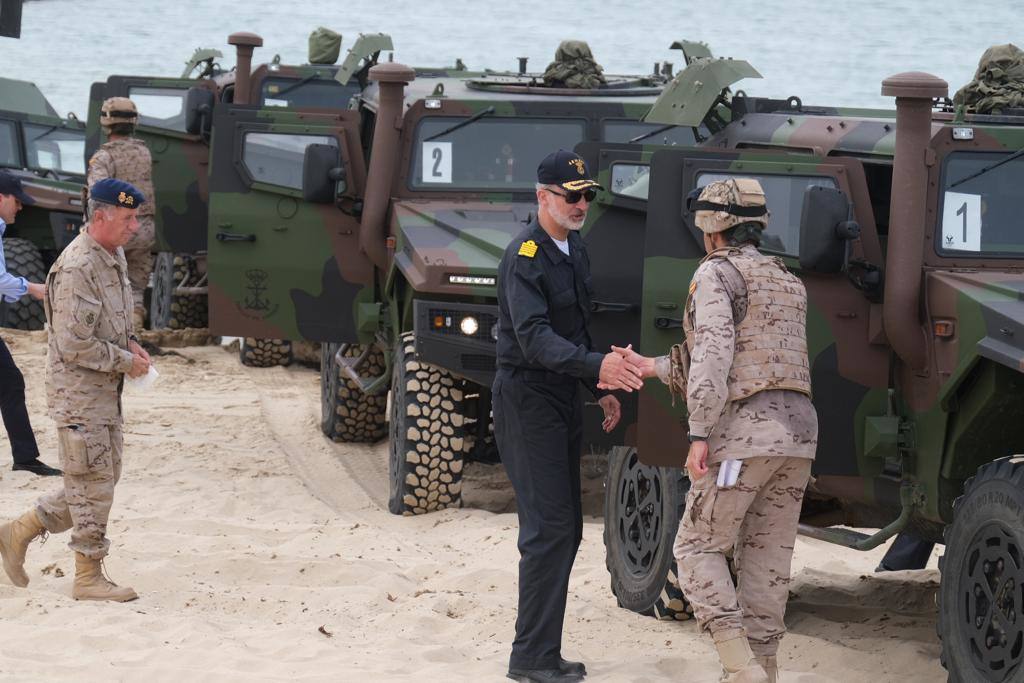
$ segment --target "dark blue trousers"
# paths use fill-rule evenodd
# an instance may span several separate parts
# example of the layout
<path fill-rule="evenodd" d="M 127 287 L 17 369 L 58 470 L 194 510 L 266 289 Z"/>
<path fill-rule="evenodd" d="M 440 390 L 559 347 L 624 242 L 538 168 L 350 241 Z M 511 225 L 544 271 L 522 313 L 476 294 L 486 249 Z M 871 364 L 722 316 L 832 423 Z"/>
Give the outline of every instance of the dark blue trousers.
<path fill-rule="evenodd" d="M 519 521 L 519 597 L 515 636 L 509 667 L 524 669 L 558 668 L 569 577 L 582 536 L 582 513 L 580 483 L 580 458 L 582 430 L 582 409 L 579 392 L 580 383 L 574 379 L 549 373 L 511 373 L 501 369 L 493 385 L 493 409 L 495 434 L 501 458 L 515 491 Z"/>
<path fill-rule="evenodd" d="M 24 463 L 39 457 L 39 451 L 29 418 L 25 400 L 25 385 L 23 375 L 17 367 L 5 343 L 0 338 L 0 413 L 11 444 L 14 463 Z"/>

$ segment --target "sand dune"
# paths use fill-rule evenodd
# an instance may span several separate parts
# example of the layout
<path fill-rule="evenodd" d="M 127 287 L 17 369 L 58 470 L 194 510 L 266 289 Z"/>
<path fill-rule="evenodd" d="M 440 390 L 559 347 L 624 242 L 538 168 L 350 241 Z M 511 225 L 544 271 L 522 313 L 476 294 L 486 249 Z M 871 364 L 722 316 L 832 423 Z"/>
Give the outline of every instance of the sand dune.
<path fill-rule="evenodd" d="M 149 392 L 126 396 L 126 457 L 111 522 L 112 553 L 106 565 L 115 581 L 135 587 L 142 599 L 124 605 L 75 603 L 69 596 L 73 562 L 65 534 L 31 546 L 27 567 L 33 583 L 26 589 L 14 588 L 0 574 L 0 678 L 6 680 L 245 681 L 503 681 L 515 611 L 516 565 L 514 500 L 500 467 L 475 466 L 467 472 L 467 507 L 417 518 L 399 518 L 386 513 L 386 448 L 334 444 L 319 435 L 318 373 L 305 368 L 258 370 L 240 367 L 236 356 L 216 347 L 188 347 L 156 359 L 162 380 Z M 943 680 L 934 628 L 937 571 L 871 575 L 883 550 L 863 554 L 800 538 L 788 620 L 792 632 L 782 647 L 783 682 Z M 716 681 L 718 668 L 710 647 L 691 623 L 662 623 L 619 609 L 609 589 L 598 517 L 588 520 L 570 587 L 564 655 L 587 661 L 591 681 Z M 45 460 L 56 464 L 54 429 L 46 414 L 43 388 L 44 334 L 3 331 L 29 385 L 29 403 Z M 2 465 L 0 519 L 21 513 L 56 482 L 13 471 Z M 587 480 L 592 499 L 599 500 L 601 480 Z M 9 445 L 0 437 L 0 457 L 8 458 Z"/>

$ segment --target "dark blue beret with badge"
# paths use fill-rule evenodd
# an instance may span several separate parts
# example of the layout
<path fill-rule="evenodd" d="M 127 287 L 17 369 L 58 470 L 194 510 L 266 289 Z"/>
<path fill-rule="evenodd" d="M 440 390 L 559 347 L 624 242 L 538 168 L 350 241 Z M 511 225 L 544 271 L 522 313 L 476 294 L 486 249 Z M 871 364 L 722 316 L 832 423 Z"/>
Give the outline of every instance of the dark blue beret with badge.
<path fill-rule="evenodd" d="M 557 185 L 571 192 L 579 192 L 589 188 L 603 189 L 596 181 L 591 178 L 589 170 L 584 160 L 577 154 L 560 149 L 556 152 L 550 154 L 542 160 L 538 168 L 537 179 L 539 183 L 550 185 Z"/>
<path fill-rule="evenodd" d="M 145 202 L 145 196 L 136 186 L 125 181 L 113 178 L 106 178 L 98 181 L 92 185 L 89 191 L 89 198 L 96 201 L 112 205 L 131 209 L 135 209 Z"/>

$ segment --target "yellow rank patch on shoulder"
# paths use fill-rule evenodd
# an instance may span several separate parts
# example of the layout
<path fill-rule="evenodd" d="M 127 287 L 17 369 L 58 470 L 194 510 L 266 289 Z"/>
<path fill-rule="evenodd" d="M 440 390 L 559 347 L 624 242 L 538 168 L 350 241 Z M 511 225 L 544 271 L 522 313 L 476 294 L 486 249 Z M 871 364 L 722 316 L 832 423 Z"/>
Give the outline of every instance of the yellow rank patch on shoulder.
<path fill-rule="evenodd" d="M 528 258 L 534 258 L 538 248 L 536 243 L 532 240 L 528 240 L 523 242 L 518 251 L 518 256 L 524 256 Z"/>

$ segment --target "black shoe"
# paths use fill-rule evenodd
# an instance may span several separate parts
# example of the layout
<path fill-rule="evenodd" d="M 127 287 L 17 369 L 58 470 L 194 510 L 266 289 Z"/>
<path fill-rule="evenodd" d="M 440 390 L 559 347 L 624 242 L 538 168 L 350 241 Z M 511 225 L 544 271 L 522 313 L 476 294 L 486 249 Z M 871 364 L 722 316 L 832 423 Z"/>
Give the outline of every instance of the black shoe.
<path fill-rule="evenodd" d="M 28 471 L 40 476 L 62 476 L 63 472 L 59 469 L 54 468 L 47 465 L 37 458 L 23 463 L 13 463 L 12 471 Z"/>
<path fill-rule="evenodd" d="M 583 675 L 579 673 L 571 673 L 561 669 L 519 669 L 510 667 L 507 674 L 507 678 L 524 683 L 577 683 L 582 680 Z"/>
<path fill-rule="evenodd" d="M 559 667 L 560 671 L 566 674 L 572 674 L 584 677 L 588 674 L 587 673 L 584 663 L 565 660 L 564 658 L 560 658 Z"/>

